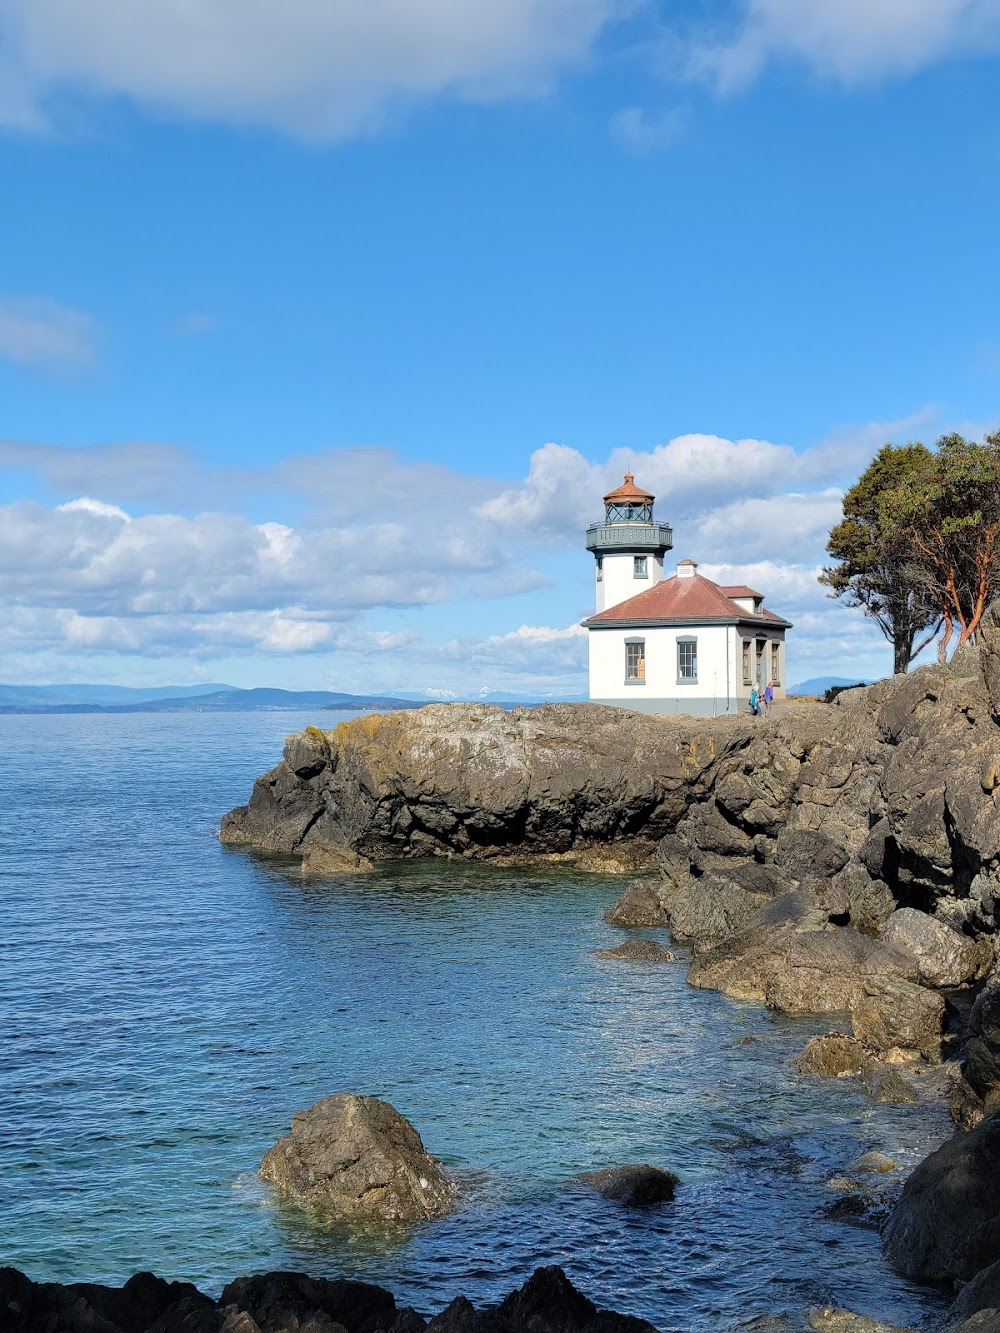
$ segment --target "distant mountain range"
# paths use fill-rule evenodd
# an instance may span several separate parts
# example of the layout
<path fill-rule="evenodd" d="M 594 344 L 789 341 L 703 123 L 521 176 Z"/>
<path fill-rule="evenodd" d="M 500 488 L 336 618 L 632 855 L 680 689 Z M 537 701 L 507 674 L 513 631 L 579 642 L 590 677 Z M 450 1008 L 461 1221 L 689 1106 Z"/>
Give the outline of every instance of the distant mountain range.
<path fill-rule="evenodd" d="M 85 684 L 32 686 L 0 685 L 0 713 L 103 713 L 232 712 L 307 709 L 347 711 L 400 710 L 440 701 L 418 693 L 367 696 L 331 691 L 297 691 L 272 688 L 243 689 L 223 684 L 146 688 Z M 536 705 L 546 700 L 498 692 L 477 695 L 476 701 L 508 705 Z"/>
<path fill-rule="evenodd" d="M 295 691 L 271 688 L 241 689 L 231 686 L 214 684 L 203 686 L 133 689 L 115 686 L 0 686 L 0 713 L 93 713 L 154 712 L 159 713 L 201 711 L 221 712 L 270 711 L 308 708 L 352 711 L 401 709 L 414 707 L 411 701 L 385 696 L 363 696 L 331 691 Z"/>
<path fill-rule="evenodd" d="M 848 687 L 860 684 L 870 684 L 871 681 L 858 677 L 848 678 L 829 676 L 824 676 L 810 679 L 788 688 L 786 694 L 794 696 L 823 694 L 828 689 L 834 687 Z"/>

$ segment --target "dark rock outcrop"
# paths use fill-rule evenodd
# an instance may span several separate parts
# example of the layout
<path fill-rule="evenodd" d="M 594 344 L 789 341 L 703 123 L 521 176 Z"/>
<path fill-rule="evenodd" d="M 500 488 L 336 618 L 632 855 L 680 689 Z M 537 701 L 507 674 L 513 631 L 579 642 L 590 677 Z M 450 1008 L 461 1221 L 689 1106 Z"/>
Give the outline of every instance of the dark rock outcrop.
<path fill-rule="evenodd" d="M 415 1128 L 389 1104 L 377 1098 L 340 1093 L 323 1099 L 311 1108 L 292 1117 L 292 1131 L 265 1154 L 260 1175 L 286 1197 L 320 1212 L 331 1219 L 352 1223 L 411 1223 L 452 1211 L 456 1191 L 437 1160 L 426 1152 Z"/>
<path fill-rule="evenodd" d="M 885 1234 L 885 1250 L 891 1262 L 903 1275 L 923 1281 L 970 1281 L 979 1271 L 1000 1260 L 1000 1116 L 991 1116 L 969 1132 L 957 1135 L 919 1164 L 905 1184 L 901 1198 L 894 1209 Z"/>
<path fill-rule="evenodd" d="M 539 1268 L 521 1288 L 509 1294 L 498 1307 L 478 1311 L 461 1296 L 428 1323 L 412 1309 L 398 1309 L 390 1292 L 373 1285 L 354 1281 L 311 1278 L 301 1273 L 279 1272 L 237 1279 L 227 1286 L 217 1303 L 187 1284 L 169 1283 L 142 1273 L 120 1289 L 87 1284 L 36 1283 L 14 1268 L 0 1268 L 0 1326 L 4 1333 L 423 1333 L 424 1328 L 452 1333 L 657 1333 L 652 1325 L 641 1319 L 598 1308 L 573 1286 L 559 1267 Z"/>
<path fill-rule="evenodd" d="M 949 1328 L 964 1321 L 981 1312 L 990 1311 L 996 1312 L 995 1326 L 1000 1330 L 1000 1260 L 977 1273 L 962 1289 L 946 1316 L 945 1325 Z M 985 1326 L 985 1320 L 980 1320 L 980 1327 Z"/>
<path fill-rule="evenodd" d="M 0 1327 L 7 1333 L 37 1333 L 49 1329 L 62 1333 L 145 1333 L 155 1327 L 168 1333 L 181 1328 L 180 1317 L 191 1316 L 190 1328 L 200 1331 L 198 1321 L 204 1320 L 209 1333 L 216 1333 L 210 1322 L 216 1318 L 214 1302 L 189 1283 L 168 1282 L 149 1273 L 135 1274 L 121 1289 L 88 1283 L 66 1284 L 33 1282 L 16 1268 L 0 1268 Z"/>
<path fill-rule="evenodd" d="M 1000 977 L 990 980 L 977 997 L 969 1017 L 969 1030 L 965 1048 L 965 1078 L 973 1092 L 990 1110 L 999 1109 L 993 1102 L 1000 1102 Z"/>
<path fill-rule="evenodd" d="M 662 1168 L 646 1164 L 633 1164 L 584 1173 L 578 1177 L 580 1182 L 598 1192 L 604 1197 L 629 1207 L 641 1207 L 673 1200 L 676 1186 L 681 1182 L 675 1174 Z"/>
<path fill-rule="evenodd" d="M 603 919 L 609 924 L 626 928 L 633 927 L 654 927 L 667 925 L 669 920 L 666 908 L 660 895 L 652 885 L 645 881 L 637 879 L 631 882 L 621 896 L 605 914 Z"/>
<path fill-rule="evenodd" d="M 348 1333 L 371 1333 L 392 1328 L 398 1317 L 395 1301 L 391 1293 L 379 1286 L 348 1280 L 314 1278 L 295 1272 L 274 1272 L 268 1274 L 237 1278 L 224 1289 L 219 1300 L 220 1310 L 229 1317 L 245 1315 L 261 1333 L 275 1333 L 314 1327 L 317 1333 L 331 1333 L 340 1327 Z"/>

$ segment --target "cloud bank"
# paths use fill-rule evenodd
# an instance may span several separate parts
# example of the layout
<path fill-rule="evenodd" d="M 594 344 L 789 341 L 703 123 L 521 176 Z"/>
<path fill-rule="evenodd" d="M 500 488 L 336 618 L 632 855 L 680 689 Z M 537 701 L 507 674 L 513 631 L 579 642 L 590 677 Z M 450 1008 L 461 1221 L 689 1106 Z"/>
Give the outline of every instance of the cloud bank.
<path fill-rule="evenodd" d="M 775 61 L 791 61 L 844 83 L 908 74 L 944 59 L 996 51 L 1000 45 L 1000 0 L 744 0 L 734 17 L 729 0 L 710 0 L 693 15 L 675 0 L 453 0 L 286 0 L 281 6 L 256 0 L 86 0 L 0 0 L 0 125 L 24 133 L 46 128 L 56 108 L 81 97 L 108 103 L 121 98 L 161 115 L 269 128 L 306 139 L 334 140 L 375 131 L 401 112 L 436 98 L 481 103 L 545 94 L 565 72 L 600 60 L 601 39 L 618 20 L 643 14 L 670 52 L 674 77 L 704 79 L 724 93 L 744 87 Z M 638 108 L 624 108 L 612 119 L 611 132 L 630 152 L 653 152 L 670 143 L 683 126 L 677 111 L 651 117 Z"/>
<path fill-rule="evenodd" d="M 839 516 L 841 494 L 884 440 L 910 438 L 920 417 L 838 433 L 802 451 L 764 440 L 686 434 L 646 451 L 619 449 L 595 463 L 567 445 L 549 443 L 533 453 L 523 480 L 512 485 L 437 465 L 408 463 L 385 449 L 326 450 L 255 470 L 210 471 L 170 446 L 131 444 L 88 449 L 0 443 L 0 458 L 52 492 L 52 502 L 17 498 L 0 505 L 0 629 L 17 679 L 94 678 L 94 663 L 149 664 L 165 660 L 186 665 L 251 661 L 257 680 L 274 679 L 267 662 L 300 662 L 311 681 L 341 688 L 470 690 L 470 679 L 500 689 L 572 693 L 585 691 L 586 636 L 577 622 L 592 609 L 594 568 L 582 545 L 585 527 L 603 516 L 601 497 L 630 469 L 657 497 L 657 515 L 673 525 L 676 558 L 694 557 L 707 575 L 723 582 L 750 582 L 795 623 L 793 654 L 805 674 L 850 672 L 886 653 L 874 629 L 858 614 L 832 604 L 817 581 L 827 532 Z M 488 633 L 456 632 L 472 603 L 491 608 L 478 616 Z M 254 522 L 240 509 L 249 503 L 270 505 L 273 516 Z M 422 612 L 424 630 L 397 627 L 402 613 Z"/>
<path fill-rule="evenodd" d="M 584 60 L 602 27 L 628 8 L 624 0 L 406 0 L 289 0 L 280 5 L 251 0 L 163 0 L 139 4 L 129 0 L 0 0 L 0 36 L 8 67 L 0 113 L 13 128 L 30 128 L 43 118 L 42 108 L 52 95 L 82 92 L 108 98 L 121 97 L 174 114 L 240 124 L 262 124 L 308 138 L 335 139 L 376 128 L 395 108 L 438 95 L 479 102 L 542 92 L 559 72 Z"/>

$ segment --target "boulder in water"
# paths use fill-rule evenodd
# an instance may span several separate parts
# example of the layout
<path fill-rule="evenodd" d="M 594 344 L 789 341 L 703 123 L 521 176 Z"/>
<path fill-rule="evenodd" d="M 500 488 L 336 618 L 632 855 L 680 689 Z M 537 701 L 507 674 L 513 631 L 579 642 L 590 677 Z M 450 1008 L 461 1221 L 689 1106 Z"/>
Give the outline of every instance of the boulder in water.
<path fill-rule="evenodd" d="M 604 915 L 604 920 L 609 924 L 622 927 L 648 927 L 665 926 L 668 922 L 667 913 L 661 900 L 655 889 L 645 882 L 637 879 L 632 881 L 622 895 Z"/>
<path fill-rule="evenodd" d="M 584 1173 L 578 1177 L 580 1182 L 598 1191 L 603 1197 L 630 1207 L 641 1207 L 672 1200 L 680 1178 L 671 1172 L 649 1164 L 633 1164 Z"/>
<path fill-rule="evenodd" d="M 291 1200 L 315 1208 L 334 1220 L 352 1223 L 410 1223 L 445 1214 L 453 1209 L 455 1191 L 439 1162 L 425 1151 L 418 1132 L 394 1107 L 376 1097 L 340 1094 L 326 1097 L 307 1110 L 293 1116 L 292 1131 L 264 1155 L 260 1175 Z"/>
<path fill-rule="evenodd" d="M 885 1254 L 903 1275 L 923 1281 L 968 1281 L 984 1268 L 1000 1259 L 1000 1116 L 990 1116 L 969 1132 L 957 1135 L 920 1163 L 907 1181 L 885 1231 Z"/>

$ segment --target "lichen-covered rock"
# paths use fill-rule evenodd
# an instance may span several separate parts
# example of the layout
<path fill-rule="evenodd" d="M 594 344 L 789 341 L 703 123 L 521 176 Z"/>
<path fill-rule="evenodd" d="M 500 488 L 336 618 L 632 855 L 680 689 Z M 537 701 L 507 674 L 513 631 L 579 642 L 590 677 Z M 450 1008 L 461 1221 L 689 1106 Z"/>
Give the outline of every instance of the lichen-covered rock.
<path fill-rule="evenodd" d="M 455 854 L 470 858 L 531 858 L 581 854 L 594 849 L 616 854 L 620 869 L 652 862 L 657 844 L 697 798 L 721 754 L 746 742 L 748 719 L 731 719 L 709 736 L 700 723 L 681 724 L 599 705 L 554 705 L 509 710 L 480 704 L 453 704 L 354 718 L 326 734 L 313 728 L 287 739 L 284 761 L 256 782 L 249 804 L 231 811 L 222 822 L 222 841 L 303 856 L 313 849 L 346 847 L 370 859 Z"/>
<path fill-rule="evenodd" d="M 796 891 L 810 894 L 819 922 L 875 936 L 898 906 L 974 941 L 1000 928 L 1000 728 L 995 721 L 1000 628 L 992 624 L 983 629 L 981 651 L 840 695 L 834 705 L 804 705 L 762 726 L 748 718 L 666 719 L 585 703 L 507 710 L 461 703 L 352 719 L 327 734 L 313 727 L 288 739 L 283 763 L 257 781 L 248 804 L 223 819 L 222 840 L 307 858 L 341 847 L 369 860 L 421 856 L 507 859 L 572 858 L 604 869 L 641 866 L 656 859 L 675 893 L 661 898 L 677 936 L 716 945 L 744 931 L 765 899 Z M 906 925 L 909 944 L 920 934 L 925 981 L 944 986 L 982 973 L 986 953 L 971 974 L 968 948 L 911 915 L 891 924 L 890 939 Z M 944 938 L 958 954 L 943 965 L 929 961 Z M 761 991 L 722 968 L 735 989 Z"/>
<path fill-rule="evenodd" d="M 884 1238 L 886 1255 L 903 1275 L 922 1281 L 970 1281 L 979 1271 L 1000 1260 L 1000 1117 L 992 1116 L 967 1133 L 956 1135 L 918 1165 L 905 1184 L 901 1198 L 893 1210 Z"/>
<path fill-rule="evenodd" d="M 291 1135 L 282 1138 L 263 1158 L 260 1174 L 283 1195 L 342 1223 L 410 1223 L 447 1213 L 454 1208 L 455 1190 L 437 1159 L 427 1153 L 415 1128 L 391 1105 L 375 1097 L 339 1093 L 322 1099 L 307 1111 L 293 1115 Z"/>
<path fill-rule="evenodd" d="M 647 1164 L 633 1164 L 584 1173 L 577 1177 L 581 1183 L 597 1191 L 604 1197 L 629 1207 L 642 1207 L 672 1200 L 680 1178 L 668 1170 Z"/>

